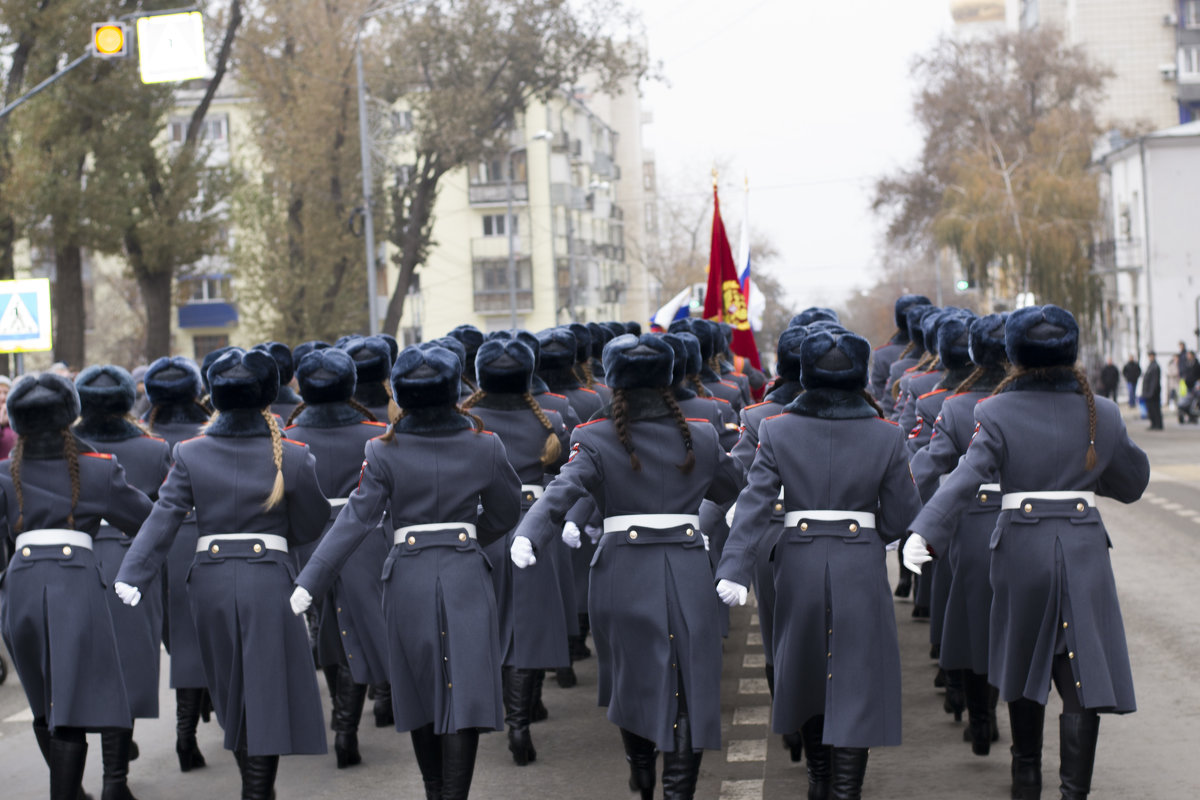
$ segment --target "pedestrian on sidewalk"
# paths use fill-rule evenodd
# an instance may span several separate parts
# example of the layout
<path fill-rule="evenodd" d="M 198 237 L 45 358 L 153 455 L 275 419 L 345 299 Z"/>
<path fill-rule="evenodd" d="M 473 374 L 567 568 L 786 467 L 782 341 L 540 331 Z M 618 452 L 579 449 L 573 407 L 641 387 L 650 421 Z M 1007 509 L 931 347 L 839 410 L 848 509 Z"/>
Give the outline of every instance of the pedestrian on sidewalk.
<path fill-rule="evenodd" d="M 1149 430 L 1163 430 L 1161 372 L 1154 351 L 1147 352 L 1149 362 L 1142 379 L 1141 396 L 1146 405 L 1150 423 Z"/>
<path fill-rule="evenodd" d="M 1109 357 L 1100 372 L 1099 379 L 1099 386 L 1101 395 L 1118 403 L 1118 387 L 1120 379 L 1120 374 L 1111 357 Z"/>
<path fill-rule="evenodd" d="M 1140 365 L 1135 354 L 1131 354 L 1129 359 L 1122 369 L 1122 376 L 1126 382 L 1128 393 L 1128 400 L 1129 408 L 1133 409 L 1137 409 L 1137 385 L 1142 373 Z"/>

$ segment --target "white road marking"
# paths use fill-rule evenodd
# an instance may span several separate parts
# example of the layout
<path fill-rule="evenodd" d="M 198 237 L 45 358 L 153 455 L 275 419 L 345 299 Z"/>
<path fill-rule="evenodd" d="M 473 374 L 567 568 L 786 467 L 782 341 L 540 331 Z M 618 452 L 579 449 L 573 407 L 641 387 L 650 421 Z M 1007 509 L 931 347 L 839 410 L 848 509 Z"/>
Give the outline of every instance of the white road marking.
<path fill-rule="evenodd" d="M 770 716 L 770 706 L 748 706 L 735 708 L 734 712 L 733 721 L 733 725 L 765 725 L 769 724 Z"/>
<path fill-rule="evenodd" d="M 728 743 L 727 762 L 754 762 L 766 760 L 767 743 L 765 739 L 758 739 L 754 740 L 733 740 Z"/>
<path fill-rule="evenodd" d="M 761 632 L 757 630 L 754 630 L 747 633 L 746 644 L 752 646 L 761 646 L 763 642 L 762 641 Z"/>
<path fill-rule="evenodd" d="M 1162 505 L 1162 509 L 1170 511 L 1178 511 L 1184 507 L 1180 504 L 1172 502 L 1169 502 Z"/>
<path fill-rule="evenodd" d="M 2 721 L 6 723 L 33 722 L 34 718 L 32 710 L 28 707 L 20 712 L 11 715 Z"/>
<path fill-rule="evenodd" d="M 756 653 L 746 653 L 743 657 L 743 668 L 762 668 L 766 666 L 765 654 L 761 652 Z"/>
<path fill-rule="evenodd" d="M 764 780 L 757 780 L 726 780 L 721 782 L 719 800 L 763 800 Z"/>
<path fill-rule="evenodd" d="M 740 678 L 738 682 L 738 693 L 746 695 L 769 695 L 769 687 L 766 678 Z"/>
<path fill-rule="evenodd" d="M 759 617 L 757 613 L 751 615 L 750 621 L 749 625 L 756 626 L 760 624 Z"/>

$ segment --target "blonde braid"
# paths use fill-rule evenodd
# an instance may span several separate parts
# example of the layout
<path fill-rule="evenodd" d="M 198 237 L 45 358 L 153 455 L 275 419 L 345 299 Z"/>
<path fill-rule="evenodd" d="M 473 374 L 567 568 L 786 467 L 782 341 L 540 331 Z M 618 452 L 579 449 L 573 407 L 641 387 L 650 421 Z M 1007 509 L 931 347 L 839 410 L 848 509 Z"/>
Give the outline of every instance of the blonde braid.
<path fill-rule="evenodd" d="M 71 502 L 67 518 L 68 528 L 75 530 L 74 512 L 80 496 L 80 479 L 77 441 L 69 429 L 62 429 L 63 445 L 63 456 L 67 463 L 71 486 Z"/>
<path fill-rule="evenodd" d="M 954 394 L 960 394 L 969 391 L 986 373 L 986 369 L 981 366 L 977 366 L 974 371 L 955 388 Z"/>
<path fill-rule="evenodd" d="M 471 413 L 465 409 L 456 405 L 455 410 L 461 415 L 465 417 L 470 421 L 475 432 L 483 432 L 485 429 L 483 421 L 480 417 Z"/>
<path fill-rule="evenodd" d="M 155 423 L 161 407 L 156 404 L 150 410 L 146 423 L 146 429 L 148 433 L 153 431 Z"/>
<path fill-rule="evenodd" d="M 300 402 L 293 410 L 285 422 L 285 427 L 290 426 L 303 410 L 307 407 L 305 402 Z"/>
<path fill-rule="evenodd" d="M 708 398 L 713 396 L 704 384 L 698 374 L 693 374 L 686 377 L 691 383 L 696 393 L 699 397 Z"/>
<path fill-rule="evenodd" d="M 544 445 L 540 460 L 543 466 L 550 466 L 557 462 L 562 452 L 561 442 L 550 420 L 530 392 L 526 391 L 521 395 L 541 424 L 549 433 Z"/>
<path fill-rule="evenodd" d="M 460 405 L 463 410 L 468 410 L 473 407 L 487 395 L 482 389 L 475 389 L 477 390 Z"/>
<path fill-rule="evenodd" d="M 14 527 L 14 534 L 20 534 L 23 530 L 23 488 L 21 478 L 21 469 L 23 461 L 23 456 L 25 437 L 21 435 L 17 441 L 10 455 L 10 469 L 18 510 L 18 517 Z"/>
<path fill-rule="evenodd" d="M 365 417 L 367 421 L 377 422 L 378 418 L 368 409 L 356 400 L 349 398 L 346 402 L 350 407 L 357 411 Z M 389 405 L 389 413 L 391 408 Z"/>
<path fill-rule="evenodd" d="M 273 415 L 268 408 L 263 408 L 260 412 L 267 423 L 270 430 L 273 462 L 276 468 L 276 473 L 272 490 L 264 505 L 264 510 L 270 510 L 279 504 L 284 499 L 285 487 L 282 466 L 283 459 L 282 440 L 282 435 Z"/>

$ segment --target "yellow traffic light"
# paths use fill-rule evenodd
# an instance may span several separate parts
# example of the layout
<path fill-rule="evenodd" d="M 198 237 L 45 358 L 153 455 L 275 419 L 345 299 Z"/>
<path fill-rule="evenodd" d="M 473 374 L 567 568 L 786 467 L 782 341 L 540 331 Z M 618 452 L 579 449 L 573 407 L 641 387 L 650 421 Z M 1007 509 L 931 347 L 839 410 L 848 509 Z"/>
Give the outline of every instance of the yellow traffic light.
<path fill-rule="evenodd" d="M 102 23 L 93 23 L 92 30 L 92 43 L 93 55 L 103 58 L 114 58 L 123 57 L 128 54 L 127 25 L 122 22 L 111 21 Z"/>

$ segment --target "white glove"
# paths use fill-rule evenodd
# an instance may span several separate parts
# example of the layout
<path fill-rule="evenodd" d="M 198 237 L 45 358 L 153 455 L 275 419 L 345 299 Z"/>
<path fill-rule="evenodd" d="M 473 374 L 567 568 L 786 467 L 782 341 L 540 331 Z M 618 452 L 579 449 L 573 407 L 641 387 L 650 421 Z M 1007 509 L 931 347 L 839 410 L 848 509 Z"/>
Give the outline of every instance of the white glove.
<path fill-rule="evenodd" d="M 597 526 L 585 525 L 584 531 L 594 545 L 599 541 L 603 534 L 603 529 Z"/>
<path fill-rule="evenodd" d="M 510 554 L 513 564 L 517 567 L 523 569 L 536 564 L 537 560 L 533 552 L 533 548 L 531 540 L 523 536 L 515 536 L 510 549 Z"/>
<path fill-rule="evenodd" d="M 929 551 L 927 541 L 917 533 L 911 533 L 903 547 L 902 556 L 905 567 L 914 573 L 921 574 L 922 570 L 922 565 L 932 560 L 932 556 Z"/>
<path fill-rule="evenodd" d="M 744 605 L 747 599 L 748 593 L 747 587 L 725 579 L 723 579 L 717 582 L 716 589 L 717 593 L 722 602 L 729 606 L 739 605 Z"/>
<path fill-rule="evenodd" d="M 728 510 L 725 515 L 725 521 L 727 526 L 732 527 L 735 516 L 737 506 L 736 501 Z"/>
<path fill-rule="evenodd" d="M 299 616 L 310 608 L 313 599 L 310 593 L 302 586 L 297 586 L 291 595 L 289 602 L 294 615 Z"/>
<path fill-rule="evenodd" d="M 572 549 L 579 549 L 581 546 L 581 532 L 578 526 L 574 522 L 568 521 L 564 525 L 561 536 L 563 542 Z"/>
<path fill-rule="evenodd" d="M 706 551 L 710 551 L 710 539 L 708 535 L 702 532 L 701 535 L 704 544 L 704 548 Z"/>
<path fill-rule="evenodd" d="M 139 603 L 142 596 L 140 590 L 123 582 L 114 582 L 114 591 L 124 604 L 135 608 Z"/>

